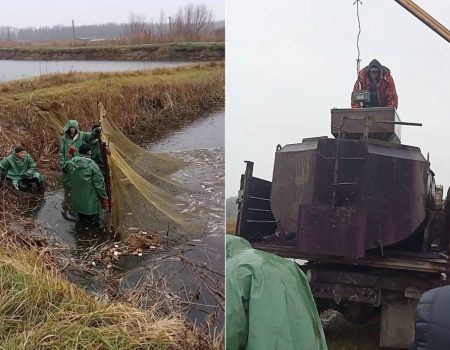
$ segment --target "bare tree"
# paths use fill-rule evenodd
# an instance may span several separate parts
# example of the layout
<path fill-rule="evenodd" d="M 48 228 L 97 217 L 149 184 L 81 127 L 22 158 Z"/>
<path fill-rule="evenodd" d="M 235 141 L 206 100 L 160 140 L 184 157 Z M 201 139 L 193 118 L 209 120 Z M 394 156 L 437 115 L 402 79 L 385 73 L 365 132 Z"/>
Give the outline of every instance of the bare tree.
<path fill-rule="evenodd" d="M 145 21 L 145 17 L 143 16 L 137 15 L 132 12 L 131 12 L 129 16 L 127 35 L 130 37 L 138 38 L 142 38 L 146 36 L 147 30 L 147 25 Z"/>
<path fill-rule="evenodd" d="M 224 41 L 224 22 L 213 22 L 213 14 L 204 4 L 196 5 L 190 3 L 176 11 L 175 15 L 168 16 L 161 8 L 159 16 L 154 22 L 153 17 L 149 19 L 131 12 L 127 23 L 109 23 L 97 25 L 83 25 L 77 26 L 77 37 L 87 39 L 113 40 L 117 42 L 121 40 L 127 43 L 174 42 L 185 41 Z M 73 39 L 72 25 L 62 26 L 52 26 L 19 28 L 0 26 L 0 40 L 4 45 L 25 44 L 39 41 L 46 42 L 58 42 Z M 84 39 L 83 44 L 88 41 Z"/>
<path fill-rule="evenodd" d="M 194 9 L 193 16 L 192 20 L 193 30 L 195 33 L 199 33 L 206 32 L 210 30 L 213 19 L 213 15 L 211 11 L 207 9 L 207 7 L 203 4 L 199 5 L 197 5 Z"/>
<path fill-rule="evenodd" d="M 175 17 L 174 24 L 175 30 L 178 34 L 182 33 L 186 35 L 189 39 L 198 34 L 206 32 L 210 30 L 213 19 L 212 11 L 207 8 L 204 4 L 196 5 L 189 3 L 184 7 L 179 9 Z"/>
<path fill-rule="evenodd" d="M 159 20 L 159 26 L 158 31 L 160 36 L 162 36 L 165 31 L 165 19 L 166 17 L 164 12 L 161 8 Z"/>

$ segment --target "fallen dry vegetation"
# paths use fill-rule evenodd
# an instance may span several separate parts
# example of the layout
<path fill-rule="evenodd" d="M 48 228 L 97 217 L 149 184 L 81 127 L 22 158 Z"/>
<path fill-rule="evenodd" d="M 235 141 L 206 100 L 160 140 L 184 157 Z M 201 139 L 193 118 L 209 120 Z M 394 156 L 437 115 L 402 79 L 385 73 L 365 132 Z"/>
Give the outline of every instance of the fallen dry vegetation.
<path fill-rule="evenodd" d="M 220 338 L 213 339 L 202 332 L 188 325 L 181 314 L 172 309 L 170 313 L 162 314 L 157 303 L 145 310 L 134 306 L 131 299 L 122 297 L 112 300 L 106 296 L 102 297 L 94 297 L 66 280 L 61 271 L 69 265 L 69 259 L 59 252 L 60 248 L 47 242 L 40 233 L 37 225 L 21 216 L 22 205 L 11 205 L 11 198 L 15 199 L 14 203 L 26 202 L 32 198 L 27 194 L 13 192 L 7 187 L 3 187 L 0 193 L 2 212 L 0 219 L 0 243 L 2 247 L 0 254 L 0 349 L 208 349 L 221 348 Z M 75 264 L 72 258 L 70 264 Z"/>

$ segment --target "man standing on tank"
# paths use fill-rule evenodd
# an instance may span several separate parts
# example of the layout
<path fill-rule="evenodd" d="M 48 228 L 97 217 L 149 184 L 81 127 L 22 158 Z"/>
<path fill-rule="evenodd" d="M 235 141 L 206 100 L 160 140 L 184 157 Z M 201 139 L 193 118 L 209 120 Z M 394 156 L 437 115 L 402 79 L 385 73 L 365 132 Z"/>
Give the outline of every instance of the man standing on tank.
<path fill-rule="evenodd" d="M 393 78 L 392 77 L 388 68 L 381 65 L 379 61 L 374 58 L 367 67 L 365 67 L 359 72 L 357 81 L 355 82 L 353 92 L 364 90 L 368 90 L 370 94 L 370 101 L 363 104 L 363 107 L 385 107 L 392 106 L 398 109 L 398 98 Z M 352 108 L 359 108 L 361 107 L 360 103 L 352 101 Z"/>

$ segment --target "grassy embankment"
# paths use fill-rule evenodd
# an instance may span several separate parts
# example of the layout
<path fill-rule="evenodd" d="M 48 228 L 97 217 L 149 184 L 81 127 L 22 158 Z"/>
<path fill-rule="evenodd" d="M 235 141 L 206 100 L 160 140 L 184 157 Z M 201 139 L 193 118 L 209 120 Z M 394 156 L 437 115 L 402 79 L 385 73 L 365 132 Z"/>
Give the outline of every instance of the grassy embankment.
<path fill-rule="evenodd" d="M 144 310 L 137 307 L 139 301 L 129 300 L 112 301 L 105 297 L 94 297 L 72 284 L 66 281 L 61 272 L 65 259 L 54 254 L 51 248 L 45 246 L 45 241 L 36 234 L 35 226 L 17 216 L 11 208 L 11 204 L 3 201 L 2 214 L 0 218 L 0 242 L 2 246 L 0 253 L 0 349 L 8 350 L 25 349 L 29 350 L 54 349 L 220 349 L 219 339 L 213 339 L 187 325 L 181 315 L 176 312 L 164 315 L 156 312 L 157 306 Z M 3 188 L 2 195 L 9 191 Z"/>
<path fill-rule="evenodd" d="M 224 42 L 208 42 L 194 43 L 149 44 L 135 45 L 83 46 L 60 46 L 52 47 L 46 46 L 6 47 L 0 48 L 0 59 L 23 60 L 119 60 L 142 61 L 165 60 L 188 61 L 198 61 L 223 60 L 225 55 L 225 46 Z"/>
<path fill-rule="evenodd" d="M 160 137 L 170 129 L 184 124 L 213 108 L 224 105 L 224 63 L 211 63 L 181 68 L 119 73 L 73 73 L 48 75 L 29 80 L 21 80 L 0 84 L 0 155 L 6 155 L 14 144 L 21 144 L 28 150 L 47 179 L 51 188 L 56 185 L 60 172 L 56 154 L 59 141 L 59 137 L 40 116 L 39 111 L 48 109 L 51 103 L 57 101 L 63 103 L 69 117 L 78 120 L 83 130 L 90 130 L 95 113 L 97 101 L 101 101 L 107 110 L 107 114 L 127 136 L 136 141 L 145 136 L 146 141 L 151 141 Z"/>
<path fill-rule="evenodd" d="M 65 280 L 63 273 L 64 267 L 45 245 L 37 245 L 28 239 L 37 226 L 23 221 L 23 217 L 15 210 L 18 202 L 26 200 L 4 187 L 0 193 L 0 203 L 2 210 L 0 217 L 0 341 L 1 349 L 189 349 L 220 348 L 212 340 L 193 330 L 177 312 L 167 315 L 158 314 L 151 310 L 142 310 L 127 302 L 95 298 Z M 0 84 L 0 153 L 5 156 L 12 145 L 22 143 L 30 152 L 51 186 L 55 186 L 60 177 L 56 154 L 59 136 L 40 116 L 39 111 L 46 110 L 53 101 L 63 102 L 68 115 L 78 119 L 83 129 L 87 129 L 92 121 L 91 117 L 97 100 L 103 101 L 110 117 L 131 137 L 136 139 L 150 133 L 155 139 L 170 128 L 184 123 L 211 108 L 224 104 L 224 65 L 220 63 L 178 69 L 125 73 L 113 73 L 87 74 L 77 73 L 49 75 L 33 79 Z"/>

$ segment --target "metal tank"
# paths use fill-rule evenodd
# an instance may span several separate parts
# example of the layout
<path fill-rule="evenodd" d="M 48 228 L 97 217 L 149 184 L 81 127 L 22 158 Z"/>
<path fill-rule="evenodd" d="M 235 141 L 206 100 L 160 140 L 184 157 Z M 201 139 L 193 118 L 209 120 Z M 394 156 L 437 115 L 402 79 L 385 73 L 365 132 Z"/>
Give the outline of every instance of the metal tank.
<path fill-rule="evenodd" d="M 434 206 L 434 179 L 427 160 L 421 153 L 419 148 L 400 144 L 400 126 L 401 122 L 394 108 L 331 109 L 331 130 L 335 138 L 322 137 L 303 140 L 301 144 L 292 144 L 277 148 L 275 160 L 271 193 L 271 209 L 277 223 L 278 229 L 286 237 L 292 237 L 299 253 L 363 258 L 369 253 L 371 249 L 379 249 L 407 242 L 410 249 L 421 249 L 421 239 L 427 226 L 429 212 Z"/>

